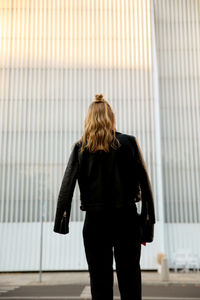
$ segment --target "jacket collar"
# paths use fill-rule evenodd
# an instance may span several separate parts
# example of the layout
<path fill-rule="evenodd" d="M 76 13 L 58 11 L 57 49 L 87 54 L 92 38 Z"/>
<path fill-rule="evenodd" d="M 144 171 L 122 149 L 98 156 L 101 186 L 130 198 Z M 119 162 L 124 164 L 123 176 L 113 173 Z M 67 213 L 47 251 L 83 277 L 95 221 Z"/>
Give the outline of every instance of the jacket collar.
<path fill-rule="evenodd" d="M 117 131 L 114 132 L 117 134 L 121 134 L 121 132 Z"/>

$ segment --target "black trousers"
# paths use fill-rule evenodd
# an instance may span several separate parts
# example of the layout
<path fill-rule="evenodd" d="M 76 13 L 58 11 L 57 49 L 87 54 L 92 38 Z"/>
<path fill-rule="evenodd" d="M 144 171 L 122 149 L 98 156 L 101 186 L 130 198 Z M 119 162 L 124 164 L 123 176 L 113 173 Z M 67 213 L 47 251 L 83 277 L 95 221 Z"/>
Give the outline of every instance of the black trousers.
<path fill-rule="evenodd" d="M 92 212 L 86 211 L 84 223 L 82 231 L 85 251 L 90 277 L 90 284 L 92 299 L 95 300 L 113 300 L 113 285 L 114 281 L 113 266 L 113 255 L 114 253 L 116 267 L 116 271 L 121 300 L 141 300 L 141 277 L 140 262 L 141 248 L 139 222 L 135 205 L 128 208 L 118 208 L 109 210 L 102 212 Z"/>

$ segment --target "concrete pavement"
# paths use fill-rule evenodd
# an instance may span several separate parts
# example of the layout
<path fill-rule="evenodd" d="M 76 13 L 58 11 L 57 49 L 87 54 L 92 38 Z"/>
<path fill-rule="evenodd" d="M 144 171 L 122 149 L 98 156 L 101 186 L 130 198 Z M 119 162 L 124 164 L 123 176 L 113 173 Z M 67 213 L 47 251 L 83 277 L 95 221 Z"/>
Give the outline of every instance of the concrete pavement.
<path fill-rule="evenodd" d="M 53 271 L 51 272 L 43 272 L 41 276 L 42 281 L 40 282 L 39 272 L 7 272 L 0 273 L 0 286 L 9 286 L 40 285 L 55 285 L 60 284 L 58 285 L 65 284 L 84 284 L 88 285 L 90 281 L 89 278 L 89 273 L 86 271 L 70 271 L 62 272 L 58 271 L 58 272 Z M 142 271 L 142 281 L 143 285 L 174 285 L 178 284 L 189 285 L 191 284 L 195 285 L 200 286 L 200 272 L 193 272 L 191 271 L 187 273 L 177 272 L 170 272 L 169 277 L 169 281 L 165 282 L 161 281 L 160 274 L 154 270 L 154 272 L 150 271 Z M 114 272 L 114 283 L 117 284 L 116 270 Z"/>

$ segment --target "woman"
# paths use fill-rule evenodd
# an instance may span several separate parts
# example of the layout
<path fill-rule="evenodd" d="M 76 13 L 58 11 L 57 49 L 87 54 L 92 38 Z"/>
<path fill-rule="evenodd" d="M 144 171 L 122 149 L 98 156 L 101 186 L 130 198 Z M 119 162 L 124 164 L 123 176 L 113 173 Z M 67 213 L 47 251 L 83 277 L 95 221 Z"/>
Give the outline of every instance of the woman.
<path fill-rule="evenodd" d="M 69 233 L 69 222 L 72 200 L 76 179 L 78 179 L 80 194 L 81 210 L 86 211 L 82 232 L 86 257 L 90 276 L 91 295 L 93 300 L 113 300 L 113 253 L 115 258 L 117 276 L 119 289 L 122 300 L 141 299 L 141 275 L 140 264 L 141 242 L 152 241 L 151 237 L 146 236 L 142 238 L 141 220 L 150 222 L 152 229 L 155 222 L 154 204 L 151 186 L 142 154 L 136 137 L 118 132 L 115 127 L 115 117 L 111 107 L 102 94 L 96 94 L 93 101 L 90 105 L 86 119 L 83 135 L 80 140 L 75 143 L 68 162 L 63 179 L 58 198 L 54 227 L 54 231 L 58 233 Z M 135 201 L 140 186 L 142 196 L 142 214 L 138 216 Z"/>

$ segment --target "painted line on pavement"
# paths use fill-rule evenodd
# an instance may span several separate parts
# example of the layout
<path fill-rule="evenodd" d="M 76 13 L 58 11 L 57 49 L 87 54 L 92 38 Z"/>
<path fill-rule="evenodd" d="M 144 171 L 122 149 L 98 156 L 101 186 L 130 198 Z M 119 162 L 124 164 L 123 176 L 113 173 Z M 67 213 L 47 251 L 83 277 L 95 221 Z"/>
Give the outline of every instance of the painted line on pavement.
<path fill-rule="evenodd" d="M 0 299 L 8 300 L 9 299 L 16 299 L 20 300 L 27 299 L 57 299 L 55 300 L 63 299 L 67 299 L 88 300 L 92 298 L 88 296 L 79 297 L 81 296 L 19 296 L 5 297 L 1 297 L 0 295 Z M 146 296 L 146 298 L 144 295 L 143 300 L 200 300 L 200 298 L 192 298 L 186 297 L 188 298 L 178 297 L 155 297 L 151 296 L 151 297 Z M 114 299 L 121 299 L 120 297 L 116 296 L 115 295 Z"/>

